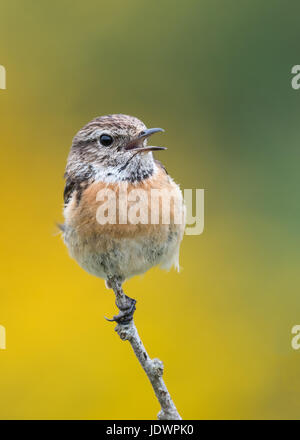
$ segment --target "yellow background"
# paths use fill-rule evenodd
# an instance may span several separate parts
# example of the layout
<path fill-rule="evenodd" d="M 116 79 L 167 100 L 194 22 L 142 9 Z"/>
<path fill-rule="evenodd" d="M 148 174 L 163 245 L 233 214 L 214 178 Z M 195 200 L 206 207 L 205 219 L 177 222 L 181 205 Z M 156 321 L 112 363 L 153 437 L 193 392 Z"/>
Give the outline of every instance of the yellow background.
<path fill-rule="evenodd" d="M 299 2 L 248 0 L 129 1 L 3 0 L 0 5 L 0 63 L 7 69 L 7 91 L 0 90 L 1 228 L 0 324 L 7 328 L 7 351 L 0 351 L 0 417 L 12 419 L 52 418 L 91 419 L 155 418 L 159 409 L 151 388 L 128 343 L 121 341 L 103 317 L 115 313 L 114 298 L 103 282 L 87 274 L 70 259 L 55 227 L 55 222 L 62 220 L 63 172 L 72 137 L 80 127 L 97 115 L 119 112 L 139 116 L 149 127 L 162 126 L 167 132 L 159 138 L 169 150 L 157 155 L 182 188 L 205 188 L 205 232 L 199 236 L 185 236 L 181 253 L 182 273 L 154 270 L 125 284 L 126 293 L 137 299 L 136 323 L 150 355 L 164 360 L 166 383 L 183 418 L 300 418 L 300 353 L 291 349 L 291 327 L 300 323 L 299 269 L 299 128 L 300 92 L 291 88 L 291 67 L 300 63 Z"/>

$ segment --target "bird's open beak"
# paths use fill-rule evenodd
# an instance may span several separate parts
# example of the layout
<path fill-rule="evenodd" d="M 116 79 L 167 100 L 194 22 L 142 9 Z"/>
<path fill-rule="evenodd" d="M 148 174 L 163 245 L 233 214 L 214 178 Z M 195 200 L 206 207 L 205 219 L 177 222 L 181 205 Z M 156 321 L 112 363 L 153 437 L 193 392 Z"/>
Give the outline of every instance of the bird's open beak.
<path fill-rule="evenodd" d="M 143 131 L 139 134 L 139 136 L 134 139 L 133 139 L 125 146 L 125 150 L 128 151 L 128 150 L 138 152 L 145 152 L 161 150 L 166 150 L 166 148 L 165 147 L 153 146 L 143 146 L 143 143 L 145 139 L 158 132 L 163 132 L 165 131 L 161 128 L 154 128 L 150 129 L 147 129 Z"/>

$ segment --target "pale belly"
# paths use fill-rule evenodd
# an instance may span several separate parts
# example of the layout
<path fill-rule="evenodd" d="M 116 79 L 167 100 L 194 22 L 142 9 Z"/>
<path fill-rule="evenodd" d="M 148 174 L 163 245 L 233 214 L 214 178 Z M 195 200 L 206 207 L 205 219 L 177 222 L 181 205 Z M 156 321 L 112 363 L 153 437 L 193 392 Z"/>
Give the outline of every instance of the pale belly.
<path fill-rule="evenodd" d="M 174 225 L 170 226 L 165 225 L 161 226 L 163 233 L 154 235 L 145 234 L 145 237 L 141 234 L 135 237 L 128 237 L 116 238 L 105 234 L 89 236 L 84 238 L 80 235 L 71 226 L 67 227 L 64 236 L 64 240 L 69 250 L 70 254 L 78 263 L 81 267 L 91 274 L 101 278 L 106 279 L 112 276 L 117 276 L 123 279 L 127 279 L 133 276 L 145 273 L 152 267 L 158 265 L 167 270 L 174 266 L 178 271 L 179 267 L 179 248 L 182 237 L 182 229 L 181 225 Z"/>

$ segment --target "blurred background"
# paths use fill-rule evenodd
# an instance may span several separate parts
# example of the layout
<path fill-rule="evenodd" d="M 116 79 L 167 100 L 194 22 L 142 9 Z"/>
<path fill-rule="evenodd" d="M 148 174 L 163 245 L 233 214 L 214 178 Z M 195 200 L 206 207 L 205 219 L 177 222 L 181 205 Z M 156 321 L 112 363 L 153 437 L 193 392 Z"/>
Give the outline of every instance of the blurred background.
<path fill-rule="evenodd" d="M 157 154 L 181 188 L 205 188 L 205 230 L 201 236 L 185 236 L 181 252 L 181 273 L 153 270 L 126 283 L 125 292 L 138 300 L 136 323 L 150 356 L 162 358 L 165 365 L 165 381 L 181 414 L 185 419 L 220 418 L 300 418 L 300 352 L 291 349 L 291 327 L 300 323 L 299 266 L 299 184 L 300 92 L 291 88 L 291 67 L 299 63 L 299 2 L 249 0 L 127 1 L 66 0 L 40 1 L 2 0 L 0 10 L 0 63 L 7 69 L 7 90 L 0 90 L 1 230 L 0 324 L 7 328 L 7 350 L 0 351 L 0 419 L 154 419 L 159 409 L 151 388 L 128 343 L 122 343 L 104 317 L 116 313 L 113 294 L 105 289 L 104 282 L 87 274 L 69 257 L 54 224 L 62 219 L 63 172 L 72 137 L 83 125 L 95 116 L 112 113 L 124 113 L 137 116 L 149 126 L 161 126 L 166 130 L 163 141 L 169 151 Z"/>

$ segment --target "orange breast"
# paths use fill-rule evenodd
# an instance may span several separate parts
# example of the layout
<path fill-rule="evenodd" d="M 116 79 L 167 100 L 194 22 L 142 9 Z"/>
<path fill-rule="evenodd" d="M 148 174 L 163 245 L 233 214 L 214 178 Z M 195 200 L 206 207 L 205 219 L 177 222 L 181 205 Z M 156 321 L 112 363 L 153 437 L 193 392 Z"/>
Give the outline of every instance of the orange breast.
<path fill-rule="evenodd" d="M 183 214 L 184 210 L 182 196 L 180 189 L 162 169 L 158 169 L 154 176 L 137 183 L 121 182 L 117 184 L 113 183 L 96 182 L 90 185 L 83 193 L 78 206 L 76 200 L 76 194 L 74 194 L 65 211 L 66 223 L 74 228 L 79 235 L 86 239 L 101 235 L 111 239 L 127 238 L 141 236 L 150 236 L 155 240 L 163 241 L 167 240 L 170 231 L 184 228 Z M 163 199 L 160 192 L 154 190 L 163 190 L 167 198 L 169 197 L 169 220 L 163 211 Z M 115 223 L 100 224 L 99 219 L 106 210 L 107 215 L 115 209 L 115 216 L 109 218 Z M 141 216 L 142 223 L 136 223 L 136 214 Z M 182 224 L 176 224 L 181 215 Z"/>

